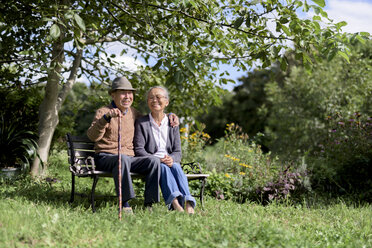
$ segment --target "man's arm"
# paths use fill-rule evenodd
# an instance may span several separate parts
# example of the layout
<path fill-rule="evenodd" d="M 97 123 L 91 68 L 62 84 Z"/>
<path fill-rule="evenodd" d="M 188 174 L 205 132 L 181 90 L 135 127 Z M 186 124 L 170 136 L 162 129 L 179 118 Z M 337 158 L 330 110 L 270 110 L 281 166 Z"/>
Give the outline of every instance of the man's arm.
<path fill-rule="evenodd" d="M 169 154 L 173 159 L 174 162 L 180 163 L 181 161 L 182 156 L 181 143 L 180 136 L 179 127 L 172 127 L 173 137 L 174 140 L 172 148 L 172 153 Z"/>
<path fill-rule="evenodd" d="M 89 139 L 95 142 L 99 141 L 104 135 L 106 127 L 110 124 L 109 123 L 104 117 L 105 112 L 106 112 L 109 110 L 107 109 L 106 111 L 105 110 L 101 108 L 102 109 L 98 109 L 94 118 L 93 123 L 92 121 L 91 125 L 87 131 L 87 135 Z"/>

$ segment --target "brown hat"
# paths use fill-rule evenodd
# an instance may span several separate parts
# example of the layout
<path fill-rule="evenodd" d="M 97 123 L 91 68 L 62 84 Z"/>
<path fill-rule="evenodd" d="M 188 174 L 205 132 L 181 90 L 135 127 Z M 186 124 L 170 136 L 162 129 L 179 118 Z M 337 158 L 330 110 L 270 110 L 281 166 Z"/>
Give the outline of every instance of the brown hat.
<path fill-rule="evenodd" d="M 125 77 L 118 77 L 113 80 L 111 89 L 107 92 L 110 94 L 114 91 L 119 89 L 126 90 L 135 91 L 137 90 L 133 88 L 129 80 Z"/>

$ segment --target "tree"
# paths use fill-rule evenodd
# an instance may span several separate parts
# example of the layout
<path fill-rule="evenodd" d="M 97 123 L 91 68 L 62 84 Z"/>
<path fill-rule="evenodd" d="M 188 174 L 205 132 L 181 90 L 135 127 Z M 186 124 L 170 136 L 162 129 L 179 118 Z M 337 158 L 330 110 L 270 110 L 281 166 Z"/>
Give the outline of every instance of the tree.
<path fill-rule="evenodd" d="M 265 86 L 272 81 L 283 81 L 286 71 L 281 71 L 278 64 L 277 64 L 268 69 L 256 70 L 249 72 L 247 76 L 243 76 L 239 80 L 242 84 L 235 86 L 231 94 L 229 91 L 222 99 L 222 104 L 218 106 L 212 106 L 208 109 L 208 113 L 198 116 L 197 120 L 206 124 L 205 132 L 209 134 L 214 138 L 219 138 L 225 136 L 226 123 L 234 123 L 242 127 L 242 130 L 252 138 L 258 133 L 263 133 L 266 125 L 266 118 L 270 111 L 270 106 L 271 104 L 267 99 L 265 91 Z"/>
<path fill-rule="evenodd" d="M 54 131 L 59 121 L 58 116 L 61 107 L 77 78 L 84 75 L 87 79 L 105 83 L 118 74 L 128 76 L 141 93 L 149 86 L 156 84 L 165 84 L 174 96 L 172 103 L 184 116 L 202 111 L 204 106 L 213 104 L 219 101 L 220 88 L 216 86 L 216 71 L 220 63 L 231 63 L 245 70 L 255 65 L 266 67 L 279 60 L 283 69 L 288 65 L 283 51 L 289 48 L 294 49 L 297 57 L 309 65 L 312 59 L 318 59 L 317 53 L 324 54 L 331 58 L 337 53 L 347 58 L 347 46 L 350 36 L 340 33 L 340 29 L 345 23 L 331 23 L 323 9 L 325 0 L 312 0 L 316 5 L 309 5 L 305 0 L 269 1 L 203 0 L 163 1 L 127 1 L 113 0 L 107 1 L 57 0 L 17 0 L 0 3 L 1 42 L 0 53 L 1 70 L 4 76 L 2 81 L 9 86 L 23 87 L 40 82 L 45 85 L 45 96 L 39 110 L 39 130 L 38 151 L 42 162 L 46 163 Z M 115 60 L 115 54 L 106 54 L 105 49 L 109 43 L 119 44 L 123 54 L 129 54 L 132 49 L 149 64 L 140 71 L 132 73 L 124 69 L 122 65 Z M 313 10 L 315 14 L 312 20 L 299 18 L 297 14 L 299 10 L 307 11 Z M 40 162 L 37 158 L 33 164 L 31 172 L 34 177 L 40 173 Z M 320 25 L 321 20 L 329 24 L 324 28 Z M 228 79 L 220 78 L 219 83 L 226 83 Z M 355 35 L 352 39 L 362 39 L 361 35 Z"/>
<path fill-rule="evenodd" d="M 329 128 L 327 128 L 328 116 L 335 116 L 340 115 L 346 118 L 357 112 L 364 115 L 371 116 L 372 94 L 372 61 L 370 56 L 372 49 L 372 44 L 370 41 L 364 44 L 354 44 L 349 57 L 350 63 L 340 58 L 336 58 L 330 62 L 326 61 L 314 65 L 313 72 L 310 76 L 302 66 L 293 66 L 289 75 L 283 82 L 277 82 L 273 81 L 268 84 L 265 89 L 267 98 L 271 105 L 271 109 L 267 118 L 267 123 L 265 132 L 270 139 L 267 145 L 274 153 L 280 154 L 285 158 L 297 158 L 310 151 L 317 149 L 317 145 L 329 134 Z"/>

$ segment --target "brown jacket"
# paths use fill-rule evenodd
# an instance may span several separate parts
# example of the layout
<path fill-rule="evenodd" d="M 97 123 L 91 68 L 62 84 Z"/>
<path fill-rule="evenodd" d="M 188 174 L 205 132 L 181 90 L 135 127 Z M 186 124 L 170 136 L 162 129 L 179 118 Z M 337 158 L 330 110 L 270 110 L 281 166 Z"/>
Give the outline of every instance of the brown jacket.
<path fill-rule="evenodd" d="M 103 116 L 111 109 L 115 107 L 111 104 L 97 110 L 96 114 L 92 123 L 87 132 L 88 138 L 95 142 L 95 152 L 98 153 L 102 152 L 106 153 L 117 154 L 118 152 L 118 117 L 112 118 L 108 123 Z M 121 153 L 130 156 L 134 156 L 134 148 L 133 144 L 134 132 L 135 127 L 134 126 L 136 119 L 141 116 L 138 111 L 131 107 L 125 116 L 121 116 Z"/>

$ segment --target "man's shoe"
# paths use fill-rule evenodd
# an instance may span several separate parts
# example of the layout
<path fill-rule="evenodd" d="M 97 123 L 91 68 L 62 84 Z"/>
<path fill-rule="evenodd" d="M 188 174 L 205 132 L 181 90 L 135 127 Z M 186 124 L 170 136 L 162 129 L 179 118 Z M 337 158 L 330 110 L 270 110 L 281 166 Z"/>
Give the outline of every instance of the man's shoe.
<path fill-rule="evenodd" d="M 134 214 L 132 208 L 130 207 L 123 207 L 122 210 L 122 214 L 126 214 L 130 215 Z M 120 210 L 121 209 L 118 209 L 118 213 Z"/>

